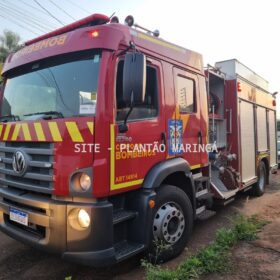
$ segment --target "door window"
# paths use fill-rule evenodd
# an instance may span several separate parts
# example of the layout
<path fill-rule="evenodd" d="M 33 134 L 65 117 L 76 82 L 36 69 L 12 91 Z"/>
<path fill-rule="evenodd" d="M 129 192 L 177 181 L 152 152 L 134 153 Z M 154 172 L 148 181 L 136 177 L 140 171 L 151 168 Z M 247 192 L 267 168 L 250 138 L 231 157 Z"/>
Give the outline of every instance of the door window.
<path fill-rule="evenodd" d="M 177 76 L 177 95 L 179 107 L 179 111 L 181 114 L 188 113 L 186 114 L 195 112 L 195 90 L 194 81 L 191 79 L 186 78 L 181 76 Z"/>
<path fill-rule="evenodd" d="M 145 100 L 143 104 L 135 106 L 132 111 L 128 119 L 129 120 L 135 120 L 153 118 L 158 115 L 158 82 L 157 69 L 147 64 L 146 91 Z M 124 62 L 122 59 L 118 64 L 117 72 L 116 89 L 116 100 L 117 106 L 116 121 L 123 121 L 125 118 L 130 108 L 126 104 L 122 102 L 122 92 L 123 72 Z"/>

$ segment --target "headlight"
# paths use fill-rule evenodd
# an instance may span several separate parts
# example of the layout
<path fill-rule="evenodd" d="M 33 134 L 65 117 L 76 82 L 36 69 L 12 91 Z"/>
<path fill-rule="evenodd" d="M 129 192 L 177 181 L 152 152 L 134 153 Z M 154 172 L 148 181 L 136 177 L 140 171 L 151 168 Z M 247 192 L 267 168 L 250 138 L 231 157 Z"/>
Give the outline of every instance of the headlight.
<path fill-rule="evenodd" d="M 85 209 L 79 208 L 75 208 L 71 210 L 68 216 L 68 219 L 69 223 L 73 229 L 80 231 L 86 230 L 90 225 L 92 223 L 90 215 Z"/>
<path fill-rule="evenodd" d="M 90 224 L 90 217 L 88 213 L 83 209 L 80 209 L 78 213 L 78 219 L 79 225 L 83 228 L 88 228 Z"/>
<path fill-rule="evenodd" d="M 91 184 L 91 180 L 90 176 L 89 176 L 85 173 L 81 173 L 79 181 L 81 189 L 84 191 L 86 191 L 90 188 Z"/>
<path fill-rule="evenodd" d="M 92 181 L 91 176 L 84 172 L 78 172 L 74 174 L 73 174 L 71 178 L 71 185 L 72 189 L 76 192 L 85 192 L 89 191 L 92 185 Z"/>

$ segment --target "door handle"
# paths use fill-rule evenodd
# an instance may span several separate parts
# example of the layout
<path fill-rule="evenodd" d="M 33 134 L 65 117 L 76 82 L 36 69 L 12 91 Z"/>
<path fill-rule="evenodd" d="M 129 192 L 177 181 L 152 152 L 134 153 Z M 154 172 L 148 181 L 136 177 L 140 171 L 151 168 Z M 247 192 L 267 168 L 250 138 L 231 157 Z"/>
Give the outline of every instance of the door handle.
<path fill-rule="evenodd" d="M 226 132 L 229 134 L 233 133 L 232 132 L 232 109 L 226 109 L 226 112 L 229 112 L 229 130 Z"/>
<path fill-rule="evenodd" d="M 163 132 L 161 134 L 161 143 L 165 145 L 166 145 L 166 134 L 167 133 Z"/>
<path fill-rule="evenodd" d="M 202 133 L 200 130 L 198 133 L 198 144 L 202 144 Z"/>

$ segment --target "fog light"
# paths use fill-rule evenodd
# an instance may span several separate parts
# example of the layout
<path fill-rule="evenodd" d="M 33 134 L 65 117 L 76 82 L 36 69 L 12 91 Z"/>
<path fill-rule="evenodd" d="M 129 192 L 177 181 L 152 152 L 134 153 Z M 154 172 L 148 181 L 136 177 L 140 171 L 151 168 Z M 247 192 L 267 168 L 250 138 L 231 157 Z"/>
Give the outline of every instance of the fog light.
<path fill-rule="evenodd" d="M 90 224 L 90 217 L 88 213 L 83 209 L 80 209 L 78 213 L 78 219 L 79 225 L 83 228 L 88 228 Z"/>
<path fill-rule="evenodd" d="M 79 180 L 80 186 L 83 191 L 86 191 L 90 188 L 91 184 L 91 180 L 90 175 L 89 177 L 86 173 L 82 173 Z"/>

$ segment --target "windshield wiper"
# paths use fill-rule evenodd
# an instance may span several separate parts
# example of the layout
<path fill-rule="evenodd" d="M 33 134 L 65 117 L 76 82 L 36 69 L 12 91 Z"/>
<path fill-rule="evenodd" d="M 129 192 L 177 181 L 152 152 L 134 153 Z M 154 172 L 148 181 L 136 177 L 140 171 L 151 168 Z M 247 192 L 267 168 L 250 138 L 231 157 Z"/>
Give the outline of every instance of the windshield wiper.
<path fill-rule="evenodd" d="M 11 114 L 12 115 L 8 115 L 0 116 L 0 122 L 8 122 L 9 118 L 11 120 L 17 121 L 21 121 L 20 120 L 19 116 Z"/>
<path fill-rule="evenodd" d="M 27 114 L 23 115 L 26 116 L 41 115 L 45 115 L 49 116 L 51 115 L 55 115 L 59 117 L 64 118 L 63 114 L 61 112 L 57 111 L 46 111 L 44 112 L 39 112 Z"/>

